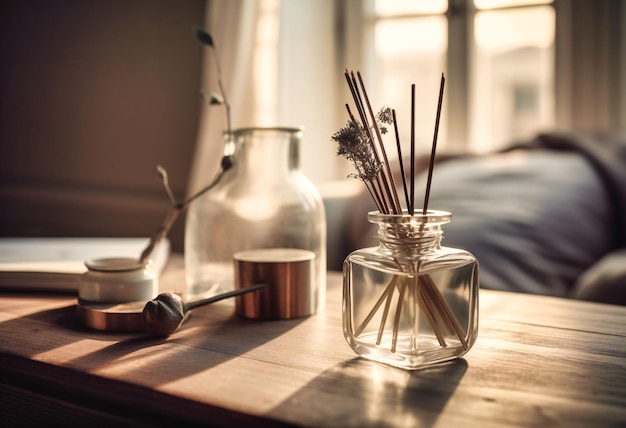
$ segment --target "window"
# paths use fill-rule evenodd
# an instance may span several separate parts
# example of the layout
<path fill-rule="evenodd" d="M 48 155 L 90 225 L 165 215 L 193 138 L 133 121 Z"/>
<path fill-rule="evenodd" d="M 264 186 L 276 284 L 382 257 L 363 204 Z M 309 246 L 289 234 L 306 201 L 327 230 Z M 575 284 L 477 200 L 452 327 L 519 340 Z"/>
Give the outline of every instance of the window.
<path fill-rule="evenodd" d="M 336 155 L 329 138 L 348 118 L 344 103 L 352 101 L 343 76 L 344 69 L 361 70 L 374 108 L 389 107 L 396 109 L 402 141 L 409 141 L 411 84 L 416 84 L 416 136 L 420 149 L 428 150 L 432 141 L 441 73 L 447 77 L 438 144 L 441 150 L 487 152 L 552 128 L 587 130 L 598 129 L 623 132 L 626 128 L 626 86 L 624 82 L 626 58 L 626 4 L 619 0 L 329 0 L 261 0 L 255 4 L 264 5 L 258 19 L 268 19 L 272 26 L 259 24 L 256 55 L 265 55 L 264 62 L 257 62 L 252 72 L 257 78 L 254 124 L 304 125 L 305 131 L 301 159 L 304 172 L 317 183 L 344 178 L 353 168 Z"/>
<path fill-rule="evenodd" d="M 454 150 L 487 151 L 535 133 L 540 129 L 554 125 L 554 69 L 555 13 L 550 1 L 498 0 L 421 1 L 393 0 L 373 0 L 363 3 L 364 46 L 362 71 L 375 100 L 396 109 L 403 140 L 407 140 L 410 132 L 410 85 L 416 83 L 416 139 L 421 144 L 429 144 L 432 139 L 441 72 L 447 74 L 446 92 L 439 136 L 440 146 Z"/>

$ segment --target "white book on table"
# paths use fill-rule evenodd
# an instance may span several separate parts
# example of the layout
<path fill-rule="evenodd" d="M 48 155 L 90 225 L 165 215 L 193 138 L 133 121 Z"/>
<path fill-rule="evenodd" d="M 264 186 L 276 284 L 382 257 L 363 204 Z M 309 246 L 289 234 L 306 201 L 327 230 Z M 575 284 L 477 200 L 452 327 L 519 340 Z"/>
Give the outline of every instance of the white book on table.
<path fill-rule="evenodd" d="M 138 258 L 148 243 L 148 238 L 81 238 L 0 238 L 0 289 L 23 290 L 78 291 L 79 277 L 87 270 L 84 263 L 88 259 L 108 257 L 127 257 Z M 159 275 L 168 260 L 170 249 L 169 240 L 163 239 L 156 247 L 151 257 L 152 261 L 150 268 Z"/>

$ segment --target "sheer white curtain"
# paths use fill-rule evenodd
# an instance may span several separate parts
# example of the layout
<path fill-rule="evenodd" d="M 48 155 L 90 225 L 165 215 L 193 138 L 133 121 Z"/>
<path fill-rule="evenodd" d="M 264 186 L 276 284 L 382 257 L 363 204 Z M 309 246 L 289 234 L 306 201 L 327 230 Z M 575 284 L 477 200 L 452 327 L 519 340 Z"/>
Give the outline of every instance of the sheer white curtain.
<path fill-rule="evenodd" d="M 335 0 L 208 0 L 205 26 L 216 42 L 232 112 L 233 127 L 250 126 L 303 126 L 305 131 L 301 152 L 301 162 L 304 173 L 317 184 L 345 177 L 347 168 L 345 162 L 337 157 L 330 137 L 346 120 L 344 104 L 347 100 L 342 86 L 343 70 L 338 64 L 337 30 L 335 24 L 337 9 Z M 219 106 L 203 106 L 190 182 L 190 192 L 199 189 L 209 181 L 218 168 L 223 142 L 222 135 L 226 122 L 224 109 Z M 214 90 L 218 89 L 214 61 L 206 48 L 204 67 L 203 89 Z"/>
<path fill-rule="evenodd" d="M 348 92 L 343 92 L 346 86 L 343 74 L 345 63 L 339 56 L 341 39 L 338 33 L 337 15 L 341 0 L 282 0 L 280 10 L 278 110 L 278 119 L 282 124 L 304 126 L 304 135 L 301 150 L 301 163 L 304 173 L 317 184 L 346 177 L 344 160 L 336 156 L 336 147 L 330 140 L 331 135 L 343 125 L 347 119 L 345 104 L 350 98 Z"/>
<path fill-rule="evenodd" d="M 252 88 L 252 64 L 254 52 L 258 5 L 258 0 L 219 0 L 207 2 L 205 28 L 212 36 L 216 44 L 222 70 L 223 78 L 230 104 L 234 127 L 252 123 L 254 99 Z M 223 133 L 226 128 L 226 114 L 223 106 L 209 106 L 206 102 L 202 107 L 197 139 L 190 178 L 189 193 L 193 193 L 206 185 L 217 171 L 223 153 Z M 218 88 L 216 67 L 213 56 L 207 47 L 204 54 L 202 89 L 218 92 Z"/>

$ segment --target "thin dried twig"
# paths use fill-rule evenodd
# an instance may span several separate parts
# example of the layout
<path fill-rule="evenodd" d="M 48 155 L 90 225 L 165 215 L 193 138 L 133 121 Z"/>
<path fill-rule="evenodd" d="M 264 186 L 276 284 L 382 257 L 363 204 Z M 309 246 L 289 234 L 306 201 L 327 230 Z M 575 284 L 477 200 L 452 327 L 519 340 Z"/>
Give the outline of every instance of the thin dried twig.
<path fill-rule="evenodd" d="M 202 29 L 195 27 L 193 30 L 198 40 L 211 48 L 211 49 L 216 67 L 218 81 L 218 85 L 221 95 L 221 100 L 212 93 L 210 93 L 210 104 L 216 105 L 223 104 L 226 110 L 227 122 L 227 130 L 229 140 L 232 136 L 232 128 L 230 102 L 229 103 L 223 80 L 222 72 L 216 42 L 210 34 Z"/>
<path fill-rule="evenodd" d="M 159 227 L 151 236 L 148 245 L 142 252 L 140 256 L 140 262 L 145 263 L 150 256 L 157 244 L 166 236 L 178 217 L 189 205 L 193 201 L 204 194 L 216 185 L 220 180 L 225 172 L 232 166 L 233 160 L 231 156 L 226 155 L 222 157 L 220 169 L 212 181 L 205 187 L 198 192 L 182 202 L 177 202 L 169 184 L 169 180 L 167 172 L 161 165 L 157 165 L 156 169 L 172 207 L 165 217 L 164 221 Z M 230 106 L 223 81 L 222 71 L 215 41 L 209 33 L 199 28 L 192 28 L 197 39 L 205 45 L 209 46 L 213 55 L 217 72 L 219 90 L 221 95 L 208 91 L 201 91 L 201 95 L 207 100 L 210 105 L 224 105 L 226 111 L 227 121 L 227 138 L 230 143 L 232 136 L 232 131 Z"/>
<path fill-rule="evenodd" d="M 169 184 L 168 174 L 164 167 L 160 165 L 158 165 L 154 168 L 161 179 L 163 186 L 170 201 L 171 205 L 176 205 L 176 200 Z"/>
<path fill-rule="evenodd" d="M 147 246 L 142 252 L 139 259 L 140 263 L 145 263 L 153 252 L 156 246 L 169 232 L 181 212 L 187 209 L 191 202 L 207 192 L 216 185 L 221 179 L 223 175 L 232 165 L 232 160 L 229 156 L 225 156 L 222 160 L 220 169 L 212 181 L 205 187 L 182 202 L 176 202 L 168 182 L 166 169 L 158 165 L 157 169 L 160 173 L 163 185 L 172 205 L 171 209 L 166 215 L 164 220 L 157 230 L 151 236 Z"/>

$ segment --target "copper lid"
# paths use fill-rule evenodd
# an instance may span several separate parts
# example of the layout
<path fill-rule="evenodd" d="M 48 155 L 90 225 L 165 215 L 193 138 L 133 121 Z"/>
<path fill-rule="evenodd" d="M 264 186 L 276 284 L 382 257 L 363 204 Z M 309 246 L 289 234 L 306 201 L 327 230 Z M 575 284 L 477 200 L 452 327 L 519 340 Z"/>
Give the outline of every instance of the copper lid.
<path fill-rule="evenodd" d="M 243 317 L 257 319 L 288 319 L 312 315 L 316 311 L 313 281 L 315 254 L 308 250 L 285 248 L 273 248 L 242 251 L 234 254 L 235 274 L 235 289 L 243 288 L 260 283 L 267 283 L 268 287 L 255 292 L 236 297 L 236 314 Z"/>

